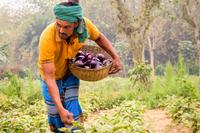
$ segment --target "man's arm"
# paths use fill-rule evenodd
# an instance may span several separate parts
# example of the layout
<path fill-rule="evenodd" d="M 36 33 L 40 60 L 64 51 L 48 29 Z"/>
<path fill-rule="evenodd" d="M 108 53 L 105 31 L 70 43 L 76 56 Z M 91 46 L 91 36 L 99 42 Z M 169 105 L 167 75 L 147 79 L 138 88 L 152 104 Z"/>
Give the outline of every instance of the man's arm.
<path fill-rule="evenodd" d="M 116 51 L 112 46 L 111 42 L 101 33 L 98 39 L 94 41 L 98 44 L 98 45 L 106 51 L 113 59 L 113 63 L 111 69 L 109 73 L 112 74 L 116 73 L 121 70 L 122 67 L 121 64 L 120 58 Z"/>
<path fill-rule="evenodd" d="M 42 65 L 44 73 L 44 79 L 48 87 L 48 89 L 49 93 L 53 100 L 55 104 L 62 121 L 66 124 L 72 124 L 73 120 L 72 114 L 66 110 L 63 106 L 61 101 L 59 92 L 58 87 L 56 83 L 55 76 L 55 66 L 53 62 L 51 63 L 45 63 Z"/>

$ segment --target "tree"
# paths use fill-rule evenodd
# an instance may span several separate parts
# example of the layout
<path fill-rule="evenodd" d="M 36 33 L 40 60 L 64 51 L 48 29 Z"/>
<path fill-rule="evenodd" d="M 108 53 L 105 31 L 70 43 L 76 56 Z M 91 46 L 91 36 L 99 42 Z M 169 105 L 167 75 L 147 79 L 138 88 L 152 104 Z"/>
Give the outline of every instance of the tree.
<path fill-rule="evenodd" d="M 118 16 L 120 23 L 121 30 L 126 34 L 128 42 L 129 42 L 131 50 L 133 51 L 133 62 L 136 64 L 140 64 L 145 62 L 144 55 L 144 47 L 146 35 L 148 29 L 153 19 L 151 14 L 155 7 L 159 6 L 159 0 L 144 0 L 141 5 L 140 10 L 138 14 L 140 15 L 136 16 L 133 16 L 132 14 L 127 8 L 124 2 L 121 1 L 123 0 L 115 0 L 114 3 L 116 3 L 116 7 L 118 10 L 119 11 Z"/>
<path fill-rule="evenodd" d="M 197 47 L 198 53 L 199 70 L 199 77 L 200 75 L 200 14 L 199 16 L 200 8 L 200 1 L 198 0 L 180 0 L 179 3 L 181 4 L 182 8 L 182 18 L 193 28 L 194 32 L 195 39 Z"/>

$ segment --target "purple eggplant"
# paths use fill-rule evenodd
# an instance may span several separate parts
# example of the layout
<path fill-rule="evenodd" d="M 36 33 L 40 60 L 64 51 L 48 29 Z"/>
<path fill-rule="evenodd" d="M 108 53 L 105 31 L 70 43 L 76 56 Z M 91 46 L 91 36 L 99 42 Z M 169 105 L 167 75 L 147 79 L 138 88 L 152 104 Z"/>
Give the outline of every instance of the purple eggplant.
<path fill-rule="evenodd" d="M 83 64 L 82 60 L 77 60 L 74 64 L 79 67 L 84 67 L 84 62 Z"/>
<path fill-rule="evenodd" d="M 86 60 L 88 61 L 84 62 L 84 66 L 90 66 L 91 62 L 91 60 Z"/>
<path fill-rule="evenodd" d="M 86 56 L 87 60 L 92 60 L 93 56 L 93 54 L 89 54 Z"/>
<path fill-rule="evenodd" d="M 93 59 L 90 63 L 90 68 L 92 69 L 96 68 L 96 66 L 97 62 L 94 60 Z"/>
<path fill-rule="evenodd" d="M 93 56 L 94 56 L 93 53 L 87 53 L 85 54 L 86 60 L 92 60 Z"/>
<path fill-rule="evenodd" d="M 78 60 L 82 60 L 86 57 L 81 55 L 77 57 L 76 60 L 77 61 Z"/>
<path fill-rule="evenodd" d="M 91 59 L 97 62 L 102 62 L 96 57 L 94 57 Z"/>
<path fill-rule="evenodd" d="M 111 59 L 107 59 L 103 61 L 103 65 L 106 66 L 110 65 L 112 62 L 112 60 Z"/>
<path fill-rule="evenodd" d="M 99 69 L 103 67 L 103 64 L 101 62 L 97 62 L 96 65 L 95 69 Z"/>
<path fill-rule="evenodd" d="M 79 50 L 76 56 L 76 57 L 81 56 L 85 56 L 84 52 L 80 50 Z"/>
<path fill-rule="evenodd" d="M 102 62 L 105 60 L 105 56 L 102 54 L 100 53 L 95 56 Z"/>

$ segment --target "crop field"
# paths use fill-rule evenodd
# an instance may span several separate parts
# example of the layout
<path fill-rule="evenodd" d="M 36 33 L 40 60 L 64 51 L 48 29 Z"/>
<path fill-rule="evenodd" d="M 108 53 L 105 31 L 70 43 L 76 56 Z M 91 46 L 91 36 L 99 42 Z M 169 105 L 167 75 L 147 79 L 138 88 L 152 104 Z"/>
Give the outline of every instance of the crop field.
<path fill-rule="evenodd" d="M 174 76 L 171 77 L 163 76 L 156 78 L 151 87 L 151 89 L 147 89 L 139 85 L 131 87 L 131 81 L 127 78 L 112 77 L 96 82 L 89 82 L 81 81 L 80 90 L 80 98 L 82 108 L 83 106 L 85 120 L 84 124 L 74 123 L 74 126 L 82 127 L 76 132 L 101 133 L 141 133 L 158 132 L 154 126 L 149 122 L 145 120 L 145 112 L 152 110 L 166 111 L 167 115 L 172 121 L 170 126 L 174 125 L 177 132 L 199 133 L 200 129 L 200 106 L 198 84 L 198 77 L 188 77 L 184 79 L 178 79 Z M 11 133 L 20 133 L 29 132 L 42 133 L 49 132 L 47 121 L 46 110 L 41 93 L 39 80 L 33 80 L 31 76 L 21 79 L 15 75 L 10 74 L 6 79 L 0 81 L 0 91 L 1 89 L 0 98 L 1 101 L 0 106 L 0 132 Z M 161 132 L 165 131 L 170 133 L 169 127 L 165 127 Z M 62 128 L 61 130 L 68 132 L 69 129 Z M 184 126 L 180 129 L 175 125 L 180 126 L 178 125 Z"/>

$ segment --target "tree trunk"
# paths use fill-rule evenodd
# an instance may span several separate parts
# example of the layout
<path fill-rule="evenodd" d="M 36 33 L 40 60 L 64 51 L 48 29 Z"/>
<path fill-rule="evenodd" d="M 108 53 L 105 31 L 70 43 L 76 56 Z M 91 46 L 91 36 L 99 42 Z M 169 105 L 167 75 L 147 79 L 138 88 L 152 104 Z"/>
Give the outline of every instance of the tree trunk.
<path fill-rule="evenodd" d="M 199 71 L 199 77 L 200 75 L 200 31 L 199 27 L 196 27 L 195 32 L 195 37 L 197 45 L 196 43 L 198 51 L 198 57 Z"/>
<path fill-rule="evenodd" d="M 144 49 L 143 48 L 140 48 L 136 49 L 132 49 L 133 53 L 133 63 L 136 64 L 141 64 L 145 62 L 144 55 Z"/>
<path fill-rule="evenodd" d="M 148 43 L 150 56 L 150 64 L 152 68 L 152 76 L 154 77 L 155 76 L 155 72 L 154 61 L 154 42 L 149 35 L 148 39 Z"/>
<path fill-rule="evenodd" d="M 132 51 L 133 55 L 133 62 L 136 66 L 136 64 L 140 64 L 145 63 L 144 52 L 144 40 L 142 36 L 138 35 L 134 36 L 134 38 L 130 38 L 129 42 L 130 42 L 131 45 L 130 46 L 133 52 Z"/>

